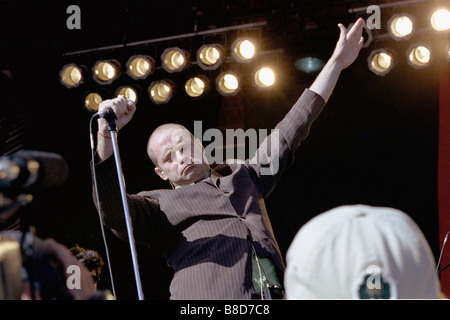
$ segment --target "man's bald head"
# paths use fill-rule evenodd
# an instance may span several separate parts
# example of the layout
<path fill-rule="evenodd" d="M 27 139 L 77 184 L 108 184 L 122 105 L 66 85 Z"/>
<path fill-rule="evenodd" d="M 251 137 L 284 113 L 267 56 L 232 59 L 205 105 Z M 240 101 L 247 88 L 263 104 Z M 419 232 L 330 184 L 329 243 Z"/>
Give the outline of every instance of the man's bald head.
<path fill-rule="evenodd" d="M 147 147 L 147 152 L 151 160 L 155 166 L 154 170 L 162 179 L 170 182 L 173 187 L 197 182 L 203 179 L 206 175 L 209 169 L 209 165 L 204 153 L 204 148 L 200 140 L 195 138 L 184 126 L 173 123 L 169 123 L 157 127 L 150 136 Z"/>
<path fill-rule="evenodd" d="M 175 130 L 176 129 L 181 129 L 185 130 L 189 132 L 185 127 L 179 124 L 175 123 L 169 123 L 158 126 L 154 131 L 153 131 L 149 138 L 147 146 L 147 152 L 149 157 L 155 166 L 158 166 L 158 161 L 156 156 L 153 150 L 152 143 L 155 137 L 166 132 Z"/>

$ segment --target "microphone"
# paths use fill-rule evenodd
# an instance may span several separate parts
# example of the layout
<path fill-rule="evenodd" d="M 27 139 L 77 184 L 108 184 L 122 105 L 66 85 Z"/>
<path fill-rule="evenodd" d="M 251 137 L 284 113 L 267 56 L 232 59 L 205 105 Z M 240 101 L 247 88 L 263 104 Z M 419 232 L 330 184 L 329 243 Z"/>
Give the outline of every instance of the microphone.
<path fill-rule="evenodd" d="M 10 195 L 16 195 L 24 193 L 32 193 L 41 189 L 51 188 L 62 185 L 68 177 L 69 173 L 68 165 L 61 155 L 54 153 L 40 151 L 26 150 L 22 150 L 10 155 L 0 157 L 0 191 Z"/>
<path fill-rule="evenodd" d="M 104 110 L 105 111 L 95 113 L 92 118 L 95 119 L 101 118 L 105 118 L 107 120 L 112 120 L 116 119 L 116 116 L 112 108 L 108 108 Z M 134 105 L 134 101 L 128 98 L 127 99 L 128 103 Z"/>
<path fill-rule="evenodd" d="M 93 119 L 104 118 L 107 120 L 110 119 L 116 119 L 115 113 L 114 112 L 112 108 L 107 108 L 107 109 L 101 112 L 98 112 L 93 115 Z"/>

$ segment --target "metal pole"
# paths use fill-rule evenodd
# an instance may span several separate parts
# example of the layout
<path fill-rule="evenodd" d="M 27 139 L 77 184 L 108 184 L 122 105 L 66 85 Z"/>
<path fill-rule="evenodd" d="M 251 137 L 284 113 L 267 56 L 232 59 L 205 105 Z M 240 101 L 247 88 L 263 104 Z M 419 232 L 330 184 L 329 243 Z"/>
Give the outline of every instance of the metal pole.
<path fill-rule="evenodd" d="M 125 183 L 122 169 L 117 139 L 117 132 L 115 126 L 115 121 L 109 118 L 108 122 L 110 127 L 110 132 L 114 154 L 120 188 L 124 212 L 126 223 L 129 242 L 132 258 L 133 266 L 138 294 L 139 300 L 143 300 L 143 294 L 138 265 L 137 256 L 134 238 L 131 218 L 128 205 L 126 194 Z"/>
<path fill-rule="evenodd" d="M 384 8 L 395 7 L 405 6 L 417 3 L 423 2 L 426 0 L 405 0 L 407 1 L 391 2 L 393 3 L 382 4 L 376 5 L 380 8 Z M 366 11 L 367 10 L 367 6 L 365 7 L 352 8 L 348 9 L 348 12 L 351 13 Z"/>
<path fill-rule="evenodd" d="M 125 44 L 114 45 L 102 47 L 83 50 L 74 52 L 64 53 L 63 56 L 67 56 L 87 53 L 91 52 L 107 50 L 120 48 L 147 44 L 159 42 L 179 39 L 209 34 L 213 34 L 217 33 L 243 29 L 263 26 L 267 24 L 266 20 L 261 22 L 252 23 L 235 26 L 226 27 L 215 29 L 207 30 L 203 31 L 171 36 L 153 39 L 134 42 L 129 43 Z"/>

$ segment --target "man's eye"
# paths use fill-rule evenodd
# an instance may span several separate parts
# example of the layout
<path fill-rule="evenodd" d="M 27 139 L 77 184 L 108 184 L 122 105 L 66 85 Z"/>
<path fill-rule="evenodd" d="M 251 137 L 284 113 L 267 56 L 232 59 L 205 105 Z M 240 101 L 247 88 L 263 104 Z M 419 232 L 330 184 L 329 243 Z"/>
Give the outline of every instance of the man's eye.
<path fill-rule="evenodd" d="M 164 162 L 171 162 L 172 160 L 171 154 L 169 152 L 163 159 Z"/>

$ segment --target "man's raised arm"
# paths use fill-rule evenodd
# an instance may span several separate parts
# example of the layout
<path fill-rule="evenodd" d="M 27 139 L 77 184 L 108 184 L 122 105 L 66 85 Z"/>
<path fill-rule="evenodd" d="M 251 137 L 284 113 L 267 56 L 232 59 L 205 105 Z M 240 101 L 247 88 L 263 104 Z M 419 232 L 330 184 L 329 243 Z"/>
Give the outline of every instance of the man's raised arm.
<path fill-rule="evenodd" d="M 330 96 L 342 70 L 351 65 L 356 59 L 363 44 L 364 40 L 362 36 L 362 31 L 364 24 L 364 20 L 360 17 L 353 26 L 348 31 L 342 24 L 338 24 L 340 31 L 340 36 L 332 55 L 309 89 L 317 93 L 327 102 Z"/>

